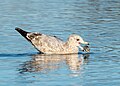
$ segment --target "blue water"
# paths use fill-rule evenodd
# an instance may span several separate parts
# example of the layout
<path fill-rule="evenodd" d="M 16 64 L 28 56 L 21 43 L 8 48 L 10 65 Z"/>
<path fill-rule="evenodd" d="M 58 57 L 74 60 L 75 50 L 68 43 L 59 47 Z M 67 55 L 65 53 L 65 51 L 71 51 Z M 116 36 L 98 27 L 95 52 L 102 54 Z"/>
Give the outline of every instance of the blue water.
<path fill-rule="evenodd" d="M 120 0 L 0 0 L 0 86 L 119 86 L 120 84 Z M 55 35 L 64 40 L 66 40 L 70 34 L 75 33 L 81 35 L 84 39 L 90 43 L 91 52 L 87 54 L 71 55 L 39 55 L 37 50 L 35 50 L 33 46 L 22 37 L 19 33 L 14 30 L 15 27 L 20 27 L 28 31 L 35 32 L 39 32 L 50 35 Z"/>

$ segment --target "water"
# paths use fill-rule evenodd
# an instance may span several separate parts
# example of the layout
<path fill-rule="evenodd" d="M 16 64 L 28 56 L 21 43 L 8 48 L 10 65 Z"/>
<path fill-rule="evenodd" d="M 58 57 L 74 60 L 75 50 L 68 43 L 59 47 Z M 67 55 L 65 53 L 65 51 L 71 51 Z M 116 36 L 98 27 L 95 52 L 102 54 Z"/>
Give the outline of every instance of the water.
<path fill-rule="evenodd" d="M 0 0 L 0 86 L 43 86 L 41 85 L 48 86 L 120 86 L 120 66 L 119 68 L 120 62 L 120 0 L 18 0 L 20 1 L 14 0 Z M 55 35 L 64 40 L 66 40 L 70 34 L 75 33 L 81 35 L 85 40 L 90 42 L 91 51 L 89 54 L 69 55 L 39 55 L 37 51 L 33 48 L 31 44 L 29 43 L 20 35 L 13 29 L 16 27 L 20 27 L 24 29 L 24 30 L 45 33 L 43 34 Z"/>

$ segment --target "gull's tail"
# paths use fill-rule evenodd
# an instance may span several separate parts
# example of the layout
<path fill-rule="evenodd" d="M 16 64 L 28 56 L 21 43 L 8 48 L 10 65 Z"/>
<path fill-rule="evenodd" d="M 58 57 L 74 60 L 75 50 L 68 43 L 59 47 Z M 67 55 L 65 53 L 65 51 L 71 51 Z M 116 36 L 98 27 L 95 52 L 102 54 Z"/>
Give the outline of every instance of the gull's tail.
<path fill-rule="evenodd" d="M 27 32 L 17 27 L 14 29 L 17 31 L 24 37 L 28 40 L 27 35 L 29 32 Z"/>

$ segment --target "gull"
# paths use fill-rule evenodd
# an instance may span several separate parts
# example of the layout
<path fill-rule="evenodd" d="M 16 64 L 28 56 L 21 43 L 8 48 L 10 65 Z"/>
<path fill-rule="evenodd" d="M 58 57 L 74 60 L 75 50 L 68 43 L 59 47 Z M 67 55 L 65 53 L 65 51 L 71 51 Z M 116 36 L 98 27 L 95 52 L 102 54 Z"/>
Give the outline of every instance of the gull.
<path fill-rule="evenodd" d="M 83 44 L 89 45 L 89 43 L 83 40 L 82 37 L 78 36 L 80 35 L 75 34 L 71 34 L 68 38 L 66 42 L 62 41 L 62 40 L 55 36 L 52 36 L 36 32 L 29 32 L 25 31 L 20 28 L 19 29 L 18 27 L 14 29 L 16 30 L 25 38 L 41 53 L 44 54 L 77 54 L 81 48 L 82 51 L 84 51 L 84 48 L 80 45 Z"/>

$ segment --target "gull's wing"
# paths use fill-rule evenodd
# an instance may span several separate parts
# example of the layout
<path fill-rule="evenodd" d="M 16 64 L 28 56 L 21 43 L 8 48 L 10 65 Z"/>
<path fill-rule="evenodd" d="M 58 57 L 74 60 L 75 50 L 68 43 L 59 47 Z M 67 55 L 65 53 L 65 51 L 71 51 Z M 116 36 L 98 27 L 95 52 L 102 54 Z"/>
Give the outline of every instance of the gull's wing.
<path fill-rule="evenodd" d="M 44 34 L 36 33 L 29 33 L 27 36 L 28 39 L 32 41 L 30 42 L 40 51 L 44 53 L 54 52 L 61 51 L 62 48 L 63 50 L 63 46 L 64 42 L 55 36 L 49 36 Z"/>
<path fill-rule="evenodd" d="M 27 32 L 19 28 L 16 28 L 17 31 L 24 37 L 29 41 L 31 42 L 34 47 L 38 50 L 43 53 L 55 52 L 59 51 L 58 52 L 63 50 L 63 46 L 64 42 L 55 36 L 51 36 L 39 33 L 35 33 Z"/>

